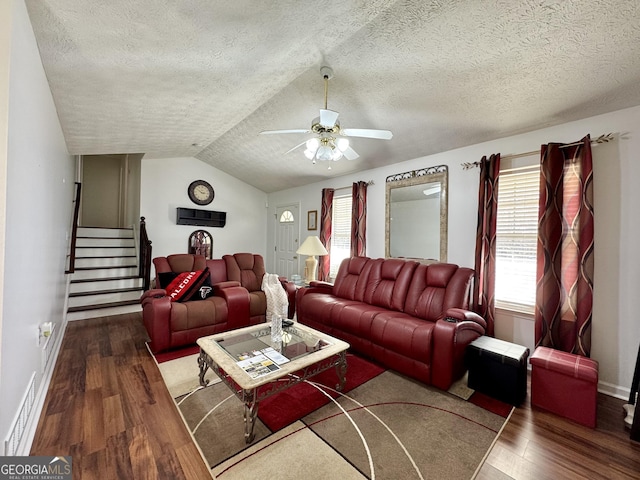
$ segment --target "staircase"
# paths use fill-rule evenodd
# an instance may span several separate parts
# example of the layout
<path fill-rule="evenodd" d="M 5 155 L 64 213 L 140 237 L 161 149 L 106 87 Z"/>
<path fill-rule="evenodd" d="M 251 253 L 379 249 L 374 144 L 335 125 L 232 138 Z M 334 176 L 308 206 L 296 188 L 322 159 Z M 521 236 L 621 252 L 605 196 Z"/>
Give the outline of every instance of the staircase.
<path fill-rule="evenodd" d="M 137 252 L 133 228 L 108 228 L 78 227 L 75 254 L 75 272 L 71 276 L 67 312 L 67 321 L 78 320 L 141 311 L 139 299 L 143 291 L 143 279 L 139 277 L 139 269 Z"/>

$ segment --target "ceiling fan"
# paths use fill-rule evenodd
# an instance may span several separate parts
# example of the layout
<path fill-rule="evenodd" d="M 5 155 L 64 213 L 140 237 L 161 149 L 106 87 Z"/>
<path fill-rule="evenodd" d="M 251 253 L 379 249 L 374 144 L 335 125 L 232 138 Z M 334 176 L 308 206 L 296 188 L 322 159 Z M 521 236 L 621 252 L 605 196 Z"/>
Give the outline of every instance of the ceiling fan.
<path fill-rule="evenodd" d="M 341 128 L 338 118 L 338 112 L 327 109 L 328 83 L 333 76 L 333 70 L 327 66 L 323 66 L 320 71 L 325 83 L 324 108 L 320 110 L 320 116 L 313 119 L 310 129 L 271 130 L 261 131 L 260 134 L 313 133 L 317 135 L 285 152 L 288 153 L 302 146 L 306 147 L 304 154 L 315 164 L 317 160 L 322 161 L 336 161 L 344 157 L 352 161 L 360 156 L 350 146 L 348 137 L 359 137 L 388 140 L 392 138 L 392 132 L 388 130 L 383 130 L 352 128 Z"/>

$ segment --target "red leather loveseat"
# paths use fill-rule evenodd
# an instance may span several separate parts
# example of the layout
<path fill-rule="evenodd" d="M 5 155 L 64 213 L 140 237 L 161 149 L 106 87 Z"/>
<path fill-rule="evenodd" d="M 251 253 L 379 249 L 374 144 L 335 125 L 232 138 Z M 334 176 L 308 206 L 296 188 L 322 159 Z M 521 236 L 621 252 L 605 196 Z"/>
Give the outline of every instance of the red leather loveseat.
<path fill-rule="evenodd" d="M 264 322 L 267 303 L 261 287 L 265 269 L 262 256 L 249 253 L 238 253 L 233 255 L 226 255 L 221 259 L 206 259 L 202 255 L 179 254 L 153 258 L 156 274 L 156 286 L 164 285 L 173 276 L 187 272 L 203 272 L 208 267 L 208 276 L 204 284 L 209 295 L 203 299 L 194 294 L 188 301 L 174 301 L 163 287 L 149 290 L 142 295 L 143 321 L 150 338 L 150 348 L 153 353 L 193 344 L 200 337 Z M 295 306 L 295 284 L 280 279 L 287 292 L 290 306 L 289 316 L 292 316 Z"/>
<path fill-rule="evenodd" d="M 467 345 L 488 330 L 484 318 L 468 310 L 473 274 L 473 270 L 446 263 L 424 264 L 401 259 L 372 259 L 365 257 L 352 257 L 342 262 L 333 286 L 323 282 L 313 282 L 309 288 L 298 289 L 296 306 L 298 321 L 350 343 L 353 350 L 401 373 L 444 390 L 465 373 L 464 352 Z"/>

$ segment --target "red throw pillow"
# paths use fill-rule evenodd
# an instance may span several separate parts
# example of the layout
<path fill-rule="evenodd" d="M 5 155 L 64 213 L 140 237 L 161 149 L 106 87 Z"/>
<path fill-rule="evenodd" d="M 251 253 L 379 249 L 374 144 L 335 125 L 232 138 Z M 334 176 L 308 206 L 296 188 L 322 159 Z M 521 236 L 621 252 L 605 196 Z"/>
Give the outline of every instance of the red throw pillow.
<path fill-rule="evenodd" d="M 201 287 L 209 277 L 209 269 L 208 267 L 200 271 L 186 272 L 180 273 L 166 288 L 167 294 L 171 299 L 172 301 L 183 302 L 190 300 L 193 295 L 198 292 Z"/>

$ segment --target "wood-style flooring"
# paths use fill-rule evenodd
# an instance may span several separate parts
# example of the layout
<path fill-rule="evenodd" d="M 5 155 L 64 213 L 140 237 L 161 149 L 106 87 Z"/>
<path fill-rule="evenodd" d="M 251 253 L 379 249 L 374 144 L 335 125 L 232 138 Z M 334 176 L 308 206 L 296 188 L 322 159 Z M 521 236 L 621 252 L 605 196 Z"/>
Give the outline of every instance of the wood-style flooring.
<path fill-rule="evenodd" d="M 73 479 L 211 479 L 209 471 L 192 440 L 145 344 L 146 334 L 139 313 L 72 322 L 68 325 L 32 446 L 31 455 L 71 455 L 73 459 Z M 476 478 L 483 480 L 524 479 L 640 479 L 640 443 L 631 441 L 623 423 L 622 400 L 599 395 L 598 429 L 593 430 L 530 407 L 528 400 L 515 410 Z"/>

